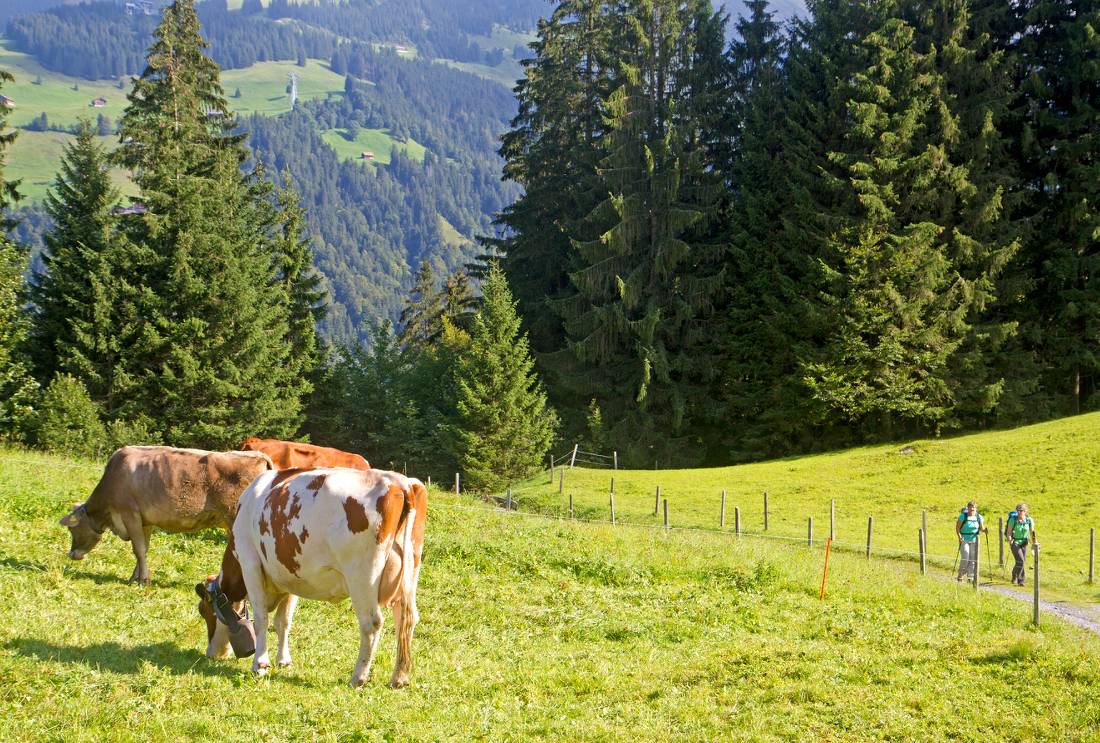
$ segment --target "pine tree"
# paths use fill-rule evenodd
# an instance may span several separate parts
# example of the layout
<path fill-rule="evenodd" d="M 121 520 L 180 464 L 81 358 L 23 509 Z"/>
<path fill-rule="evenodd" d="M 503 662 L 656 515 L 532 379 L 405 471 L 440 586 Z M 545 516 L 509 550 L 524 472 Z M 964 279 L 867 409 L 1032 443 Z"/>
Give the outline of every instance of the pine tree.
<path fill-rule="evenodd" d="M 413 287 L 400 316 L 401 329 L 398 339 L 399 346 L 407 353 L 413 353 L 427 347 L 439 332 L 438 321 L 441 314 L 440 295 L 435 285 L 435 277 L 430 262 L 425 260 L 421 265 L 416 275 Z"/>
<path fill-rule="evenodd" d="M 24 250 L 6 238 L 6 234 L 15 224 L 6 218 L 7 209 L 19 200 L 18 181 L 4 180 L 3 170 L 5 151 L 15 139 L 17 131 L 7 131 L 7 119 L 10 109 L 6 103 L 0 101 L 0 440 L 20 439 L 32 414 L 37 387 L 30 375 L 21 351 L 27 331 L 27 323 L 21 307 L 21 296 L 23 289 L 23 272 L 26 266 L 26 255 Z M 12 75 L 0 69 L 0 87 L 13 80 Z"/>
<path fill-rule="evenodd" d="M 596 398 L 608 423 L 608 436 L 628 461 L 699 461 L 704 453 L 693 438 L 711 410 L 707 373 L 715 365 L 708 346 L 708 319 L 721 287 L 720 252 L 714 232 L 719 209 L 717 177 L 706 167 L 703 122 L 692 116 L 699 110 L 691 95 L 701 90 L 693 65 L 701 63 L 694 55 L 700 19 L 710 19 L 709 2 L 686 5 L 662 0 L 642 0 L 621 7 L 619 49 L 626 50 L 619 64 L 618 86 L 605 102 L 610 130 L 603 145 L 608 153 L 599 167 L 601 190 L 609 195 L 570 230 L 579 265 L 568 274 L 577 296 L 554 303 L 566 330 L 571 357 L 561 380 L 581 401 Z"/>
<path fill-rule="evenodd" d="M 959 147 L 960 118 L 953 106 L 947 67 L 936 65 L 939 58 L 960 59 L 959 34 L 919 43 L 912 26 L 900 17 L 891 17 L 862 40 L 870 64 L 852 77 L 846 92 L 848 117 L 843 144 L 828 156 L 840 169 L 837 182 L 841 208 L 833 210 L 834 227 L 822 243 L 821 261 L 825 274 L 824 309 L 834 326 L 820 356 L 803 364 L 810 392 L 829 414 L 872 436 L 890 436 L 917 427 L 936 430 L 955 423 L 959 396 L 975 383 L 988 384 L 983 374 L 969 376 L 976 361 L 961 359 L 969 341 L 978 344 L 972 355 L 979 358 L 982 350 L 973 326 L 994 296 L 995 278 L 1016 247 L 1002 242 L 997 229 L 999 193 L 979 188 L 973 179 L 981 164 L 977 157 L 965 162 L 967 148 Z M 973 394 L 995 398 L 996 390 L 978 389 Z"/>
<path fill-rule="evenodd" d="M 473 321 L 469 347 L 458 359 L 455 375 L 457 386 L 457 421 L 453 447 L 458 463 L 471 489 L 493 492 L 524 478 L 540 466 L 550 446 L 557 424 L 557 417 L 547 404 L 546 397 L 534 373 L 527 338 L 521 332 L 516 307 L 502 270 L 493 264 L 482 287 L 483 302 Z"/>
<path fill-rule="evenodd" d="M 547 304 L 575 294 L 567 273 L 578 264 L 565 226 L 581 220 L 604 197 L 595 170 L 604 153 L 602 139 L 607 127 L 603 117 L 602 102 L 610 92 L 616 68 L 610 54 L 610 8 L 603 0 L 566 0 L 558 4 L 548 19 L 540 21 L 530 58 L 523 61 L 525 76 L 515 88 L 520 107 L 510 130 L 503 136 L 500 154 L 505 159 L 504 176 L 522 185 L 525 193 L 498 216 L 496 223 L 508 231 L 508 236 L 487 243 L 500 254 L 501 267 L 507 275 L 536 356 L 559 353 L 567 344 L 560 316 L 547 310 Z M 569 394 L 559 389 L 551 369 L 539 362 L 554 397 Z"/>
<path fill-rule="evenodd" d="M 44 383 L 63 370 L 80 378 L 108 416 L 112 414 L 125 390 L 119 388 L 114 373 L 123 336 L 117 311 L 122 300 L 114 276 L 124 271 L 125 256 L 121 238 L 116 232 L 117 216 L 112 212 L 120 197 L 110 179 L 107 155 L 97 141 L 89 122 L 83 121 L 77 138 L 65 147 L 58 173 L 44 203 L 53 226 L 45 235 L 41 269 L 33 275 L 28 295 L 34 308 L 31 344 L 35 375 Z"/>
<path fill-rule="evenodd" d="M 193 0 L 179 0 L 166 7 L 148 55 L 149 65 L 135 84 L 120 125 L 119 162 L 132 171 L 147 212 L 124 221 L 125 232 L 135 245 L 127 277 L 145 322 L 125 362 L 136 383 L 123 415 L 147 413 L 155 420 L 169 443 L 229 447 L 247 435 L 290 436 L 300 423 L 302 395 L 308 390 L 308 361 L 297 353 L 315 353 L 301 326 L 304 315 L 292 319 L 285 261 L 304 266 L 293 213 L 284 213 L 281 224 L 272 218 L 271 188 L 260 169 L 246 176 L 240 172 L 246 153 L 219 81 L 218 67 L 205 54 Z"/>
<path fill-rule="evenodd" d="M 1023 211 L 1035 227 L 1026 238 L 1021 261 L 1035 282 L 1027 305 L 1021 308 L 1023 330 L 1043 365 L 1043 398 L 1034 402 L 1044 412 L 1067 415 L 1100 406 L 1100 242 L 1100 139 L 1100 10 L 1095 2 L 1080 0 L 1030 0 L 1021 4 L 1024 16 L 1019 47 L 1022 87 L 1019 105 L 1024 193 L 1028 196 Z"/>

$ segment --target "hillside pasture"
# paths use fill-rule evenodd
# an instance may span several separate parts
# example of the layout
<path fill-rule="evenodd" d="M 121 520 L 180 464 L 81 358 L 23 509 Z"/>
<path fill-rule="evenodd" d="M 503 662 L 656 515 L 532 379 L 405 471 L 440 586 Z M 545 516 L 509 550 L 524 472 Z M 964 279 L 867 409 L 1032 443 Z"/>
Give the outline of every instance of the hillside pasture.
<path fill-rule="evenodd" d="M 422 162 L 426 151 L 425 147 L 411 138 L 405 142 L 401 142 L 391 137 L 387 129 L 379 129 L 361 128 L 354 139 L 349 138 L 349 131 L 345 129 L 332 129 L 322 132 L 322 139 L 344 160 L 356 160 L 365 164 L 386 165 L 390 163 L 392 149 L 396 147 L 417 162 Z M 364 160 L 361 156 L 365 150 L 374 154 L 374 160 Z"/>
<path fill-rule="evenodd" d="M 989 552 L 994 563 L 998 561 L 997 522 L 1023 500 L 1031 505 L 1041 549 L 1044 595 L 1089 603 L 1100 603 L 1100 584 L 1088 585 L 1089 528 L 1100 530 L 1100 412 L 1016 429 L 949 438 L 921 440 L 723 468 L 681 470 L 567 469 L 563 495 L 559 495 L 559 469 L 550 485 L 547 472 L 513 488 L 518 508 L 552 514 L 565 514 L 571 492 L 577 517 L 609 519 L 609 493 L 613 476 L 618 520 L 658 526 L 664 514 L 653 514 L 656 486 L 668 500 L 672 525 L 718 530 L 722 489 L 727 491 L 725 531 L 734 531 L 734 508 L 740 507 L 743 531 L 805 544 L 810 516 L 818 546 L 829 536 L 830 500 L 836 498 L 836 547 L 856 552 L 865 551 L 868 516 L 874 518 L 872 547 L 879 555 L 894 555 L 916 561 L 922 512 L 927 512 L 928 548 L 933 564 L 950 569 L 958 549 L 953 524 L 965 502 L 975 499 L 993 535 Z M 1013 558 L 1005 548 L 1006 570 L 994 569 L 995 581 L 1007 584 Z M 763 493 L 769 494 L 769 529 L 764 533 Z M 986 545 L 981 546 L 982 580 L 988 580 Z"/>
<path fill-rule="evenodd" d="M 19 192 L 27 201 L 36 202 L 43 200 L 47 191 L 53 184 L 65 145 L 75 141 L 75 135 L 59 132 L 34 132 L 23 130 L 19 134 L 7 154 L 8 158 L 4 168 L 4 174 L 7 179 L 20 179 Z M 130 181 L 125 170 L 116 168 L 110 171 L 111 179 L 124 196 L 136 194 L 136 190 Z M 117 145 L 117 137 L 97 137 L 104 149 L 113 150 Z"/>
<path fill-rule="evenodd" d="M 0 452 L 0 681 L 5 691 L 0 737 L 7 740 L 223 740 L 228 738 L 348 740 L 624 740 L 881 740 L 1091 740 L 1100 735 L 1100 638 L 1052 619 L 1031 628 L 1027 609 L 1011 600 L 916 575 L 897 564 L 837 553 L 831 560 L 827 601 L 819 601 L 820 554 L 789 545 L 706 534 L 584 524 L 504 513 L 470 499 L 434 490 L 429 511 L 412 687 L 396 692 L 384 687 L 395 655 L 391 621 L 388 617 L 373 680 L 357 692 L 346 687 L 359 639 L 350 605 L 301 602 L 291 637 L 294 666 L 257 680 L 248 673 L 248 661 L 211 661 L 202 656 L 206 631 L 195 610 L 194 584 L 217 569 L 224 536 L 213 531 L 191 536 L 156 534 L 150 554 L 154 585 L 147 589 L 122 583 L 133 565 L 128 546 L 110 534 L 83 562 L 67 561 L 68 535 L 56 522 L 74 500 L 83 499 L 99 476 L 100 464 L 11 450 Z"/>

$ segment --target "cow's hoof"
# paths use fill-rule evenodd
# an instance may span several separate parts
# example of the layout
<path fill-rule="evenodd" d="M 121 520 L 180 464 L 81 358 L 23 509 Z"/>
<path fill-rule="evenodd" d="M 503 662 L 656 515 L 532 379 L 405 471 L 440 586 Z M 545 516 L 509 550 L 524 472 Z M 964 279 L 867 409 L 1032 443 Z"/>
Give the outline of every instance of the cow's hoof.
<path fill-rule="evenodd" d="M 365 685 L 367 681 L 367 677 L 361 677 L 353 676 L 350 682 L 350 686 L 354 689 L 360 688 Z"/>
<path fill-rule="evenodd" d="M 398 689 L 403 688 L 409 685 L 409 680 L 407 676 L 402 675 L 402 676 L 392 678 L 389 684 L 391 689 Z"/>
<path fill-rule="evenodd" d="M 292 661 L 288 659 L 286 660 L 279 660 L 276 665 L 280 668 L 290 668 L 292 665 Z"/>
<path fill-rule="evenodd" d="M 270 669 L 270 665 L 266 663 L 253 664 L 253 673 L 257 676 L 261 677 L 265 676 L 269 673 Z"/>

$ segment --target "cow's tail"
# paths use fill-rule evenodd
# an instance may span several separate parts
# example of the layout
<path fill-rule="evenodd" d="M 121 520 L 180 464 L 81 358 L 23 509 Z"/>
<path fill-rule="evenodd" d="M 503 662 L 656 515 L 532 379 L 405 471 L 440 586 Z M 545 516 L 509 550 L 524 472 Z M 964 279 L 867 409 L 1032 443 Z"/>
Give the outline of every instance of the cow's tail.
<path fill-rule="evenodd" d="M 416 573 L 413 563 L 414 557 L 413 532 L 417 514 L 416 505 L 418 490 L 424 487 L 417 482 L 411 485 L 405 492 L 404 517 L 404 531 L 402 537 L 402 556 L 400 574 L 403 607 L 401 624 L 397 628 L 399 651 L 410 666 L 412 658 L 411 649 L 412 632 L 416 622 L 414 614 L 414 597 Z"/>

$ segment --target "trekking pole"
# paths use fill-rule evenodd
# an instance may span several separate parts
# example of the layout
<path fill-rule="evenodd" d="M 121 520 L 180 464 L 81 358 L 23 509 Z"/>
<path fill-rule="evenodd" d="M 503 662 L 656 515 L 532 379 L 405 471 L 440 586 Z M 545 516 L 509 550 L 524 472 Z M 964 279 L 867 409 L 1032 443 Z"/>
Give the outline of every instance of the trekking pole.
<path fill-rule="evenodd" d="M 961 553 L 961 541 L 957 548 L 955 559 L 953 562 L 952 571 L 953 575 L 956 571 L 956 567 L 958 563 L 959 557 Z"/>

